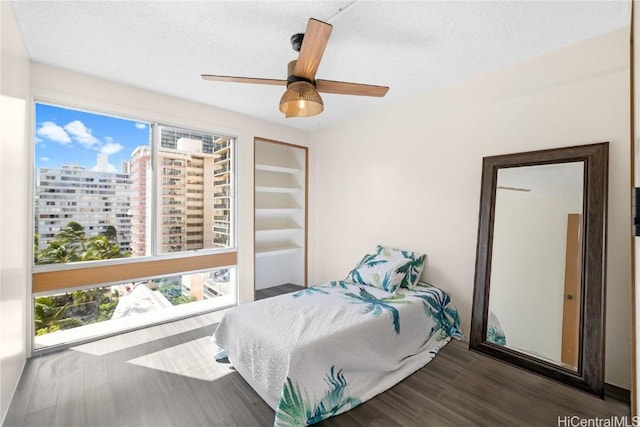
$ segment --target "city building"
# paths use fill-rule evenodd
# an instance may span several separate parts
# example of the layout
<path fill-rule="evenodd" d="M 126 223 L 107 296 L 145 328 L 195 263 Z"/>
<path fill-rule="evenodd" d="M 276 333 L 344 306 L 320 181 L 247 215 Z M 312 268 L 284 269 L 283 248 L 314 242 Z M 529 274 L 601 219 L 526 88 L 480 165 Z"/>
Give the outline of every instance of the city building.
<path fill-rule="evenodd" d="M 151 155 L 149 146 L 140 146 L 135 149 L 131 155 L 130 167 L 131 171 L 131 182 L 130 209 L 129 214 L 131 218 L 131 238 L 132 256 L 142 256 L 150 252 L 150 240 L 144 237 L 151 233 L 147 228 L 148 221 L 146 208 L 147 204 L 147 194 L 146 190 L 150 182 L 150 176 L 147 174 L 151 172 L 150 163 Z"/>
<path fill-rule="evenodd" d="M 95 170 L 90 170 L 77 164 L 63 165 L 61 169 L 39 168 L 37 192 L 35 196 L 37 229 L 39 234 L 38 249 L 43 249 L 69 222 L 74 221 L 83 226 L 87 238 L 106 232 L 109 227 L 115 227 L 117 240 L 122 252 L 129 252 L 131 248 L 131 224 L 129 215 L 131 187 L 131 179 L 129 174 L 108 171 L 108 157 L 99 153 Z"/>
<path fill-rule="evenodd" d="M 229 247 L 232 243 L 232 232 L 230 220 L 231 139 L 196 131 L 160 126 L 160 148 L 157 153 L 156 181 L 158 186 L 155 204 L 157 215 L 161 218 L 156 231 L 155 239 L 158 253 L 167 253 L 218 247 Z M 149 147 L 137 147 L 132 154 L 131 163 L 132 184 L 131 207 L 133 257 L 151 253 L 151 231 L 148 227 L 148 217 L 151 213 L 148 208 L 152 202 L 150 190 L 151 156 Z"/>

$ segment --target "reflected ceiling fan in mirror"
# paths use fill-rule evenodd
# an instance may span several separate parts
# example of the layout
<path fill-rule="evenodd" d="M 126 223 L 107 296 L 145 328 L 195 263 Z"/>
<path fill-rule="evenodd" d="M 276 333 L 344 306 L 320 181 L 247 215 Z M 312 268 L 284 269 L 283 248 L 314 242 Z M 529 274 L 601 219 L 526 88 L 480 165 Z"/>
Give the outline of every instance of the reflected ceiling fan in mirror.
<path fill-rule="evenodd" d="M 508 186 L 497 186 L 496 188 L 500 190 L 514 191 L 523 192 L 530 192 L 531 190 L 532 189 L 518 187 Z"/>
<path fill-rule="evenodd" d="M 315 76 L 332 30 L 332 25 L 312 18 L 308 22 L 305 34 L 294 34 L 291 38 L 292 48 L 299 53 L 298 59 L 288 63 L 288 76 L 287 80 L 261 78 L 239 77 L 202 74 L 202 79 L 214 81 L 275 85 L 287 86 L 287 89 L 280 99 L 280 110 L 287 117 L 307 117 L 319 114 L 324 110 L 324 104 L 318 92 L 349 95 L 381 97 L 385 96 L 389 88 L 382 86 L 326 80 L 316 80 Z"/>

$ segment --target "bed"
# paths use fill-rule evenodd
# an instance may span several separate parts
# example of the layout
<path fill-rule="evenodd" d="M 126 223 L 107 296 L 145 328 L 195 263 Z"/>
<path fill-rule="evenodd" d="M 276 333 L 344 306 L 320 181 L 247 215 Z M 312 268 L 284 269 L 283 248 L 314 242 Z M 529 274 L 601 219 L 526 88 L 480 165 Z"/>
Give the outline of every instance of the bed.
<path fill-rule="evenodd" d="M 458 313 L 446 292 L 432 285 L 418 281 L 421 269 L 396 262 L 392 259 L 403 257 L 415 261 L 412 253 L 404 251 L 392 252 L 379 245 L 380 254 L 367 255 L 345 279 L 234 307 L 224 315 L 214 334 L 218 350 L 214 358 L 219 361 L 229 362 L 275 412 L 274 426 L 299 426 L 312 424 L 349 410 L 391 387 L 428 363 L 451 338 L 463 338 Z"/>

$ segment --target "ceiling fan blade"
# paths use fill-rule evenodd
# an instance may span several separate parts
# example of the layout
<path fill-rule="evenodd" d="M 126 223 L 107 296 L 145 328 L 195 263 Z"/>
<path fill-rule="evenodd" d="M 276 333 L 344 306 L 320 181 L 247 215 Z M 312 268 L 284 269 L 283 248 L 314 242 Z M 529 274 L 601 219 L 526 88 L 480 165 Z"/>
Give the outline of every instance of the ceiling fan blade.
<path fill-rule="evenodd" d="M 282 86 L 286 86 L 287 82 L 286 80 L 276 79 L 257 78 L 243 77 L 228 76 L 212 75 L 202 74 L 202 79 L 212 81 L 231 82 L 242 83 L 261 84 Z"/>
<path fill-rule="evenodd" d="M 312 18 L 308 22 L 308 23 L 294 71 L 295 76 L 304 78 L 313 81 L 332 30 L 332 25 Z"/>
<path fill-rule="evenodd" d="M 319 92 L 339 94 L 365 96 L 384 97 L 389 89 L 390 87 L 373 85 L 353 83 L 327 80 L 316 80 L 316 90 Z"/>

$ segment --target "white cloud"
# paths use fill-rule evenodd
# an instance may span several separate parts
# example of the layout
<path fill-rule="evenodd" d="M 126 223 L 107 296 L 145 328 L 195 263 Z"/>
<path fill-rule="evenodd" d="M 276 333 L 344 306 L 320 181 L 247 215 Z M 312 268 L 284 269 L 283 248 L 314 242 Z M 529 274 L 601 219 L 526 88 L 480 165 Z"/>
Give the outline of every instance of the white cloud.
<path fill-rule="evenodd" d="M 147 125 L 143 123 L 137 123 L 139 122 L 135 123 L 135 127 L 138 129 L 146 129 Z"/>
<path fill-rule="evenodd" d="M 92 148 L 94 145 L 99 144 L 99 140 L 91 134 L 91 129 L 87 128 L 80 120 L 76 120 L 71 122 L 70 122 L 64 126 L 64 130 L 70 134 L 74 140 L 78 142 L 82 145 L 87 148 Z"/>
<path fill-rule="evenodd" d="M 107 172 L 115 173 L 119 173 L 120 172 L 113 164 L 109 163 L 107 165 Z M 98 166 L 96 165 L 91 168 L 92 171 L 98 171 Z"/>
<path fill-rule="evenodd" d="M 41 156 L 40 161 L 45 162 L 47 162 L 51 159 L 47 157 L 42 157 Z"/>
<path fill-rule="evenodd" d="M 107 143 L 101 147 L 100 152 L 105 154 L 110 155 L 120 152 L 124 147 L 120 143 L 109 142 Z"/>
<path fill-rule="evenodd" d="M 55 123 L 50 121 L 46 121 L 41 124 L 35 133 L 40 137 L 54 141 L 64 145 L 70 144 L 72 141 L 68 133 L 61 127 Z"/>

